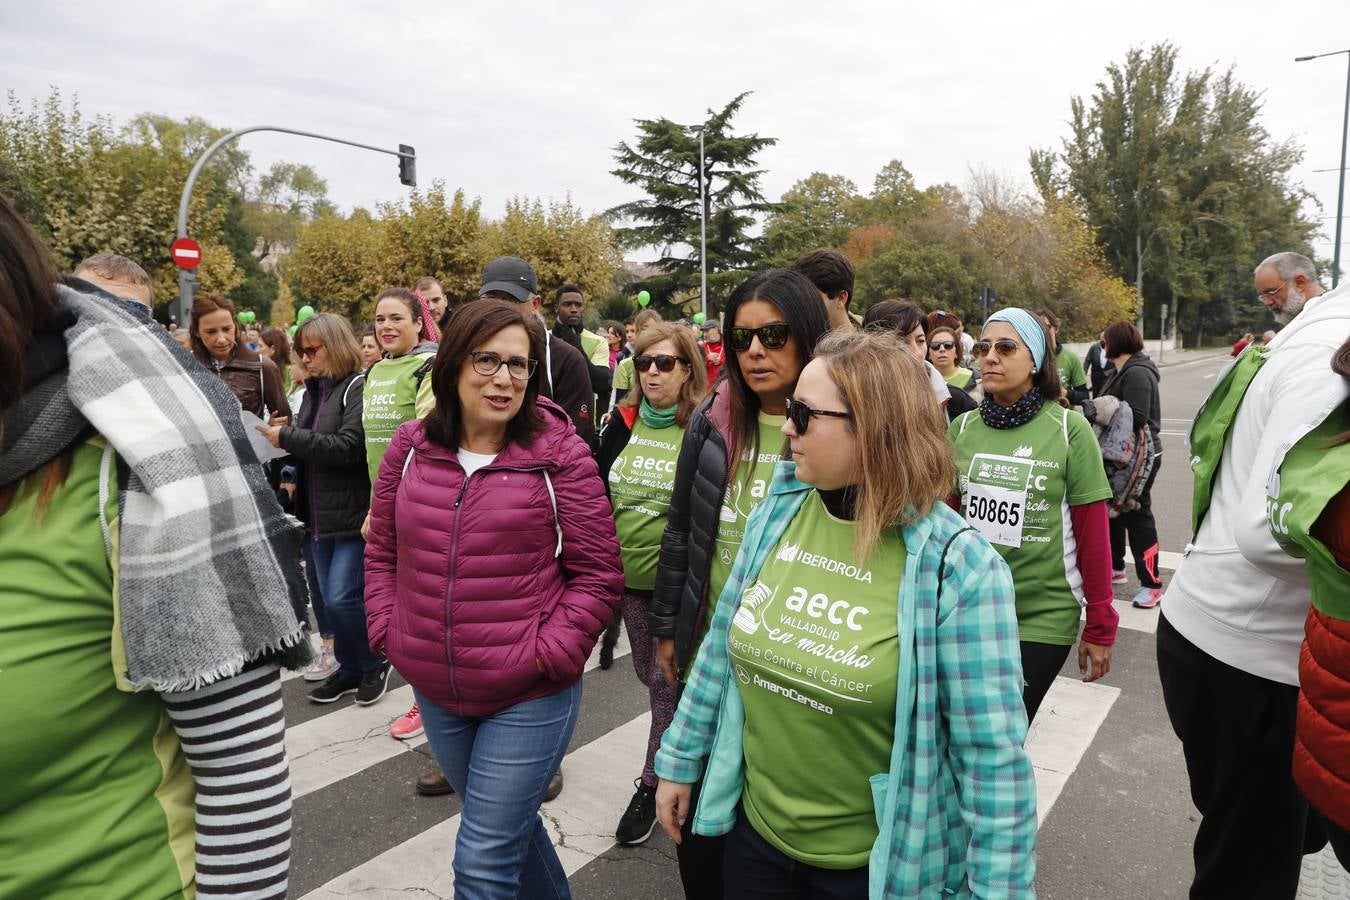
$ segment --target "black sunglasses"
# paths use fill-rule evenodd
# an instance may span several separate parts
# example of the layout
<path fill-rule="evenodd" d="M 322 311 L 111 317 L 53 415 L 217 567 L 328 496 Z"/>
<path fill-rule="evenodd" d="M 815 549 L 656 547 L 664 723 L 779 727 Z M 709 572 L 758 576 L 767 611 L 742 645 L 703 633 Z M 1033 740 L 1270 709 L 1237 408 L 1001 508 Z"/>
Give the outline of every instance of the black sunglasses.
<path fill-rule="evenodd" d="M 826 416 L 852 420 L 852 414 L 847 412 L 817 409 L 813 408 L 804 402 L 790 398 L 786 400 L 786 416 L 792 423 L 796 432 L 800 436 L 805 434 L 812 416 Z"/>
<path fill-rule="evenodd" d="M 783 348 L 791 335 L 790 326 L 784 322 L 775 322 L 755 328 L 733 327 L 728 330 L 727 336 L 732 349 L 737 352 L 744 352 L 750 349 L 753 340 L 757 337 L 765 349 L 774 350 Z"/>
<path fill-rule="evenodd" d="M 995 350 L 1000 357 L 1012 357 L 1022 346 L 1008 337 L 994 341 L 983 340 L 975 342 L 972 348 L 972 355 L 977 358 L 982 358 L 988 355 L 991 349 Z"/>
<path fill-rule="evenodd" d="M 659 372 L 667 373 L 673 371 L 677 363 L 688 365 L 688 360 L 668 354 L 650 355 L 643 354 L 634 357 L 634 365 L 637 373 L 646 373 L 654 363 Z"/>
<path fill-rule="evenodd" d="M 930 349 L 934 351 L 955 349 L 955 341 L 949 340 L 945 341 L 934 341 L 929 344 Z"/>

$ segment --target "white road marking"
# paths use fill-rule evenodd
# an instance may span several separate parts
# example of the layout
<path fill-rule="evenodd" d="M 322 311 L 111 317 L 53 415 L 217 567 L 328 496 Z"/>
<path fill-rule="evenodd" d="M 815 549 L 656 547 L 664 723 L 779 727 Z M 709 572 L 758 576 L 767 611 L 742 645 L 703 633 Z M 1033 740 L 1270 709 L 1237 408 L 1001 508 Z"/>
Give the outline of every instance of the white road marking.
<path fill-rule="evenodd" d="M 1031 757 L 1036 780 L 1038 824 L 1043 824 L 1058 797 L 1084 755 L 1120 693 L 1120 689 L 1100 682 L 1086 684 L 1078 680 L 1061 676 L 1056 678 L 1041 705 L 1028 733 L 1026 748 Z"/>

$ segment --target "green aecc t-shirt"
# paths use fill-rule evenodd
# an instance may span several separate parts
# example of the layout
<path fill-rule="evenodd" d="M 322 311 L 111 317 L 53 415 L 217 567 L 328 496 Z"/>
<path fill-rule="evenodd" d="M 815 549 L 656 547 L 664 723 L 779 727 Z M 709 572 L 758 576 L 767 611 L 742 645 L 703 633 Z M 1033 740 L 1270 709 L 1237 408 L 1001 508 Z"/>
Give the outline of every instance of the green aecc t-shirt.
<path fill-rule="evenodd" d="M 892 528 L 866 562 L 858 563 L 853 555 L 854 523 L 833 518 L 813 490 L 742 595 L 728 637 L 731 662 L 744 705 L 745 788 L 742 799 L 748 821 L 764 839 L 791 858 L 822 868 L 847 869 L 865 866 L 878 831 L 870 778 L 889 772 L 894 730 L 899 661 L 898 596 L 907 554 L 899 534 Z"/>
<path fill-rule="evenodd" d="M 1012 429 L 995 429 L 985 425 L 977 409 L 960 416 L 950 426 L 962 498 L 962 515 L 991 543 L 1008 564 L 1013 575 L 1020 637 L 1023 641 L 1063 645 L 1077 641 L 1084 592 L 1077 563 L 1076 544 L 1069 508 L 1112 497 L 1098 443 L 1084 416 L 1047 401 L 1030 422 Z"/>
<path fill-rule="evenodd" d="M 635 420 L 629 441 L 614 462 L 608 476 L 611 501 L 627 588 L 639 590 L 653 590 L 658 560 L 673 488 L 677 461 L 685 430 L 676 424 L 660 429 L 649 427 L 640 417 Z"/>
<path fill-rule="evenodd" d="M 426 372 L 419 382 L 416 372 L 435 357 L 435 353 L 423 352 L 378 361 L 368 372 L 363 389 L 362 425 L 364 430 L 370 481 L 373 487 L 383 457 L 397 428 L 409 420 L 423 417 L 435 407 L 430 372 Z"/>

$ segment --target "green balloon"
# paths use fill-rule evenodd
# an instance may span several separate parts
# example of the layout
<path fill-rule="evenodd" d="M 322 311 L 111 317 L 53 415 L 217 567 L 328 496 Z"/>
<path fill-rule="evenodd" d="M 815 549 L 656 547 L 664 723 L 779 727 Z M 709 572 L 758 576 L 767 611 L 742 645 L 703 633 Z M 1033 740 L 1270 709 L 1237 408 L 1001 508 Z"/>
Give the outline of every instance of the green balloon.
<path fill-rule="evenodd" d="M 291 341 L 294 341 L 296 333 L 298 330 L 298 324 L 296 325 L 292 325 L 289 330 L 289 337 Z"/>
<path fill-rule="evenodd" d="M 302 324 L 315 314 L 316 312 L 312 306 L 308 305 L 304 305 L 297 311 L 296 320 L 296 326 Z"/>
<path fill-rule="evenodd" d="M 644 290 L 638 292 L 637 297 L 637 301 L 640 306 L 645 308 L 651 303 L 651 296 L 649 292 Z"/>
<path fill-rule="evenodd" d="M 253 324 L 256 319 L 256 313 L 252 311 L 244 311 L 239 314 L 239 319 L 244 325 Z"/>
<path fill-rule="evenodd" d="M 704 324 L 706 320 L 706 315 L 700 311 L 699 313 L 695 313 L 692 317 L 692 321 L 700 326 Z"/>

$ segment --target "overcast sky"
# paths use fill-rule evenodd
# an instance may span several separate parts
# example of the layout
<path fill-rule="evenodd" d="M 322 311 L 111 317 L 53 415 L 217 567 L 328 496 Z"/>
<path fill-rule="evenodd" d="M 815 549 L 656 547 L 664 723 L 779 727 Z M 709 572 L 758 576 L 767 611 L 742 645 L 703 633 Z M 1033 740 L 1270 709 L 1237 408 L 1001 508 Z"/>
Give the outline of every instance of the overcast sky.
<path fill-rule="evenodd" d="M 384 146 L 415 145 L 421 184 L 440 178 L 482 199 L 485 214 L 496 217 L 509 196 L 570 197 L 586 210 L 601 210 L 635 196 L 610 174 L 612 146 L 633 136 L 632 118 L 661 116 L 694 123 L 741 91 L 754 90 L 736 126 L 780 139 L 762 155 L 765 191 L 772 199 L 813 170 L 844 174 L 866 190 L 880 165 L 900 158 L 920 183 L 965 183 L 973 166 L 1027 181 L 1027 149 L 1061 144 L 1072 94 L 1089 95 L 1108 62 L 1121 60 L 1128 48 L 1171 39 L 1185 68 L 1234 66 L 1241 81 L 1265 94 L 1264 124 L 1276 138 L 1295 138 L 1307 151 L 1295 178 L 1322 200 L 1325 231 L 1318 255 L 1329 259 L 1337 180 L 1338 167 L 1346 82 L 1346 56 L 1294 64 L 1295 56 L 1350 48 L 1350 1 L 1321 0 L 1296 4 L 1145 2 L 1105 4 L 1044 0 L 1017 3 L 929 2 L 626 3 L 620 2 L 288 2 L 102 3 L 0 1 L 0 83 L 24 101 L 45 96 L 51 84 L 79 97 L 83 110 L 123 120 L 142 111 L 204 118 L 219 126 L 284 125 Z M 262 134 L 242 138 L 259 170 L 278 159 L 311 163 L 327 179 L 331 197 L 345 208 L 404 197 L 393 158 L 292 137 Z"/>

